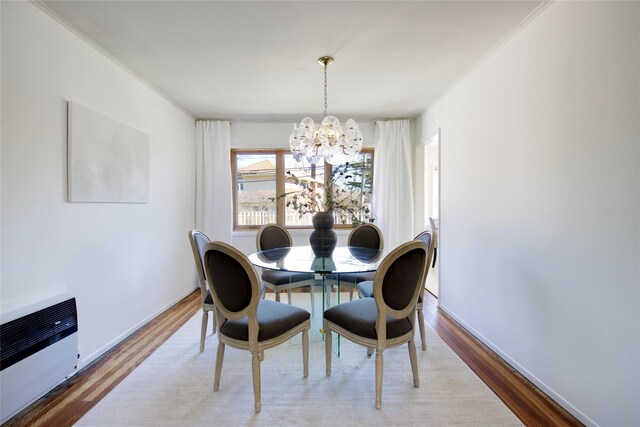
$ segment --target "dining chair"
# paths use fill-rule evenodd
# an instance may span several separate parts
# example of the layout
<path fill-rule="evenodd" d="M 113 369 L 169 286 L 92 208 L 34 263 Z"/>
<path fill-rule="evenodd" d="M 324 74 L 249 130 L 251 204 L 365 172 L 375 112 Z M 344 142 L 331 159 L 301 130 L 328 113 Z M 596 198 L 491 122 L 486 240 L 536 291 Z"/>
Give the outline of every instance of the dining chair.
<path fill-rule="evenodd" d="M 351 231 L 347 239 L 347 245 L 351 247 L 358 247 L 381 250 L 384 248 L 384 240 L 382 232 L 378 227 L 371 223 L 366 223 L 358 226 Z M 349 286 L 349 299 L 353 301 L 353 291 L 359 283 L 364 281 L 373 280 L 376 272 L 369 272 L 367 273 L 346 273 L 338 275 L 330 275 L 328 279 L 332 280 L 334 285 L 338 285 L 338 278 L 340 286 Z"/>
<path fill-rule="evenodd" d="M 417 299 L 423 285 L 428 261 L 428 247 L 423 241 L 412 241 L 403 244 L 396 248 L 381 261 L 374 280 L 374 297 L 355 300 L 331 307 L 324 312 L 323 326 L 325 333 L 326 376 L 331 376 L 332 340 L 331 333 L 335 332 L 355 343 L 369 348 L 374 348 L 376 353 L 375 372 L 376 409 L 381 409 L 382 378 L 383 370 L 383 353 L 386 349 L 407 343 L 415 388 L 419 387 L 418 367 L 414 339 L 415 316 Z"/>
<path fill-rule="evenodd" d="M 209 238 L 202 232 L 196 229 L 192 229 L 188 234 L 195 262 L 199 280 L 201 293 L 202 307 L 203 311 L 201 325 L 200 352 L 204 351 L 207 324 L 209 312 L 213 312 L 212 320 L 212 324 L 213 333 L 216 334 L 216 324 L 215 309 L 212 297 L 209 291 L 203 265 L 204 254 L 203 247 L 210 242 Z"/>
<path fill-rule="evenodd" d="M 422 291 L 419 295 L 416 307 L 421 341 L 421 347 L 423 351 L 426 351 L 426 335 L 423 310 L 423 302 L 424 282 L 422 285 Z M 435 241 L 432 230 L 425 230 L 416 236 L 413 240 L 416 241 L 422 241 L 427 245 L 428 249 L 429 262 L 425 272 L 425 281 L 428 274 L 432 256 L 435 250 Z M 374 296 L 374 281 L 364 281 L 359 283 L 358 284 L 358 291 L 360 298 L 369 298 Z M 369 356 L 371 356 L 371 351 L 368 352 Z"/>
<path fill-rule="evenodd" d="M 431 217 L 429 217 L 429 221 L 432 233 L 432 237 L 434 241 L 434 251 L 432 265 L 431 267 L 434 268 L 436 263 L 438 247 L 439 229 L 439 223 L 438 219 Z"/>
<path fill-rule="evenodd" d="M 293 288 L 308 286 L 313 286 L 315 283 L 315 278 L 313 274 L 309 273 L 294 273 L 286 271 L 272 270 L 263 269 L 261 276 L 264 285 L 275 292 L 275 298 L 278 303 L 280 300 L 280 293 L 283 289 L 287 291 L 288 303 L 292 304 L 292 297 L 291 292 Z M 276 224 L 264 224 L 258 231 L 256 237 L 256 247 L 258 252 L 267 250 L 292 246 L 293 242 L 290 234 L 286 228 Z M 313 299 L 313 290 L 311 290 L 311 295 Z"/>
<path fill-rule="evenodd" d="M 234 348 L 251 351 L 252 357 L 252 366 L 255 412 L 259 413 L 261 408 L 260 364 L 264 356 L 264 350 L 274 347 L 287 341 L 302 332 L 303 374 L 305 379 L 308 375 L 308 350 L 309 346 L 308 333 L 310 326 L 310 313 L 303 309 L 293 306 L 260 298 L 260 280 L 253 266 L 244 254 L 232 246 L 222 242 L 212 242 L 204 246 L 204 265 L 210 291 L 214 301 L 217 320 L 219 341 L 216 358 L 213 390 L 218 391 L 226 344 Z"/>

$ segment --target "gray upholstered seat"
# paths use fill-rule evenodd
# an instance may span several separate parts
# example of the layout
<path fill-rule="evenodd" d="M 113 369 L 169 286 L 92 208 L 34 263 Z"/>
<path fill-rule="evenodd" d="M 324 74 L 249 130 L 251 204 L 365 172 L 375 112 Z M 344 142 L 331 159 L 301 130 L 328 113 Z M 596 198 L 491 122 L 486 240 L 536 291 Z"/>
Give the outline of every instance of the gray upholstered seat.
<path fill-rule="evenodd" d="M 352 284 L 356 284 L 368 280 L 372 281 L 375 276 L 375 272 L 366 272 L 362 273 L 344 273 L 340 274 L 340 281 L 343 285 L 345 283 Z M 330 275 L 330 279 L 337 280 L 337 275 Z"/>
<path fill-rule="evenodd" d="M 258 342 L 266 341 L 277 337 L 311 318 L 309 312 L 294 306 L 261 299 L 258 304 L 257 311 L 257 315 L 259 331 L 258 336 Z M 248 341 L 249 337 L 248 332 L 248 316 L 238 320 L 227 320 L 220 328 L 222 333 L 231 338 L 243 341 Z"/>
<path fill-rule="evenodd" d="M 363 281 L 358 283 L 357 287 L 359 294 L 360 298 L 373 298 L 373 280 L 366 280 L 368 281 Z"/>
<path fill-rule="evenodd" d="M 375 340 L 377 337 L 375 324 L 378 312 L 374 298 L 365 298 L 350 302 L 349 304 L 339 304 L 326 310 L 324 314 L 324 318 L 335 324 L 360 336 Z M 387 338 L 395 338 L 410 332 L 412 328 L 411 323 L 408 318 L 397 319 L 387 316 L 386 329 L 386 334 Z"/>
<path fill-rule="evenodd" d="M 277 285 L 283 285 L 287 286 L 290 284 L 294 284 L 299 282 L 313 280 L 314 278 L 313 274 L 309 273 L 292 273 L 287 271 L 273 270 L 264 269 L 261 276 L 263 281 L 270 284 Z"/>
<path fill-rule="evenodd" d="M 260 299 L 260 280 L 253 266 L 244 254 L 230 245 L 220 242 L 211 242 L 204 247 L 204 267 L 214 303 L 218 327 L 218 345 L 214 381 L 214 391 L 218 390 L 226 345 L 250 351 L 252 355 L 252 364 L 255 410 L 257 414 L 261 410 L 260 385 L 260 365 L 264 350 L 283 343 L 297 334 L 302 333 L 303 370 L 305 379 L 308 375 L 308 331 L 310 327 L 310 313 L 298 307 Z"/>
<path fill-rule="evenodd" d="M 291 290 L 298 287 L 311 286 L 315 283 L 314 275 L 310 273 L 293 273 L 285 271 L 263 269 L 261 277 L 265 286 L 275 292 L 276 301 L 280 302 L 280 292 L 286 289 L 289 305 L 292 301 L 291 294 Z M 258 230 L 256 237 L 256 248 L 258 252 L 262 251 L 280 248 L 284 248 L 292 246 L 292 239 L 288 231 L 283 227 L 276 224 L 266 224 Z M 313 298 L 313 291 L 310 296 Z"/>
<path fill-rule="evenodd" d="M 325 335 L 326 375 L 331 375 L 332 341 L 331 335 L 333 331 L 347 339 L 376 351 L 376 408 L 380 410 L 381 402 L 383 362 L 383 353 L 385 349 L 407 343 L 409 352 L 415 388 L 419 386 L 414 335 L 415 314 L 418 296 L 423 287 L 427 268 L 431 254 L 427 245 L 421 241 L 411 241 L 396 248 L 381 261 L 373 283 L 373 298 L 365 298 L 340 304 L 325 310 L 323 324 Z"/>

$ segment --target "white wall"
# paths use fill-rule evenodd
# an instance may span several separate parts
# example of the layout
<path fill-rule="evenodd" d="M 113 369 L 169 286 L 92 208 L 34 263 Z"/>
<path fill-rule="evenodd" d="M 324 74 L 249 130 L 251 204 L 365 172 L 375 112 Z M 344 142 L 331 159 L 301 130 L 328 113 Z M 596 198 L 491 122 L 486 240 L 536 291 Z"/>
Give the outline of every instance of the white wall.
<path fill-rule="evenodd" d="M 79 319 L 80 367 L 195 288 L 195 274 L 187 234 L 194 224 L 194 119 L 182 112 L 32 4 L 25 2 L 2 2 L 1 54 L 2 90 L 1 200 L 2 250 L 1 292 L 3 313 L 61 292 L 76 295 Z M 67 124 L 66 103 L 72 101 L 150 134 L 150 200 L 149 204 L 66 203 L 66 136 Z"/>
<path fill-rule="evenodd" d="M 240 122 L 231 124 L 231 148 L 236 149 L 260 149 L 289 148 L 289 136 L 293 128 L 293 122 L 287 123 L 273 123 Z M 246 254 L 250 254 L 256 250 L 256 231 L 237 231 L 233 233 L 232 244 Z M 363 136 L 363 146 L 368 147 L 374 147 L 374 122 L 358 122 Z M 308 245 L 308 240 L 311 230 L 307 229 L 290 230 L 295 245 Z M 350 229 L 335 229 L 338 239 L 338 245 L 345 245 Z"/>
<path fill-rule="evenodd" d="M 429 136 L 437 126 L 441 126 L 441 306 L 587 425 L 640 426 L 640 266 L 640 126 L 640 25 L 640 2 L 557 2 L 550 6 L 450 90 L 422 119 L 422 133 Z"/>
<path fill-rule="evenodd" d="M 231 124 L 231 149 L 277 149 L 289 148 L 289 137 L 293 129 L 293 121 L 284 123 L 274 122 L 235 122 Z M 367 122 L 357 121 L 362 133 L 364 147 L 374 147 L 374 130 L 375 126 L 374 122 Z"/>

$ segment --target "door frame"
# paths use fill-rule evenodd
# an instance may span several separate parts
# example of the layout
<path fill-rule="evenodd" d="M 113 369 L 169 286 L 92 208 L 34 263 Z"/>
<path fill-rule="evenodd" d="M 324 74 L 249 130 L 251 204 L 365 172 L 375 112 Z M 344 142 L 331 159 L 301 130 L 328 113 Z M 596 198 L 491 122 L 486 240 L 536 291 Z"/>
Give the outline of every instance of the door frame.
<path fill-rule="evenodd" d="M 425 155 L 429 145 L 433 144 L 437 144 L 438 170 L 437 203 L 438 212 L 436 216 L 438 219 L 438 255 L 437 260 L 439 264 L 437 271 L 438 294 L 436 298 L 438 306 L 440 305 L 443 289 L 441 278 L 442 243 L 442 208 L 441 204 L 442 196 L 441 192 L 442 188 L 442 148 L 441 129 L 439 126 L 434 132 L 421 140 L 422 149 L 424 150 L 422 153 L 422 162 L 424 162 Z M 427 210 L 425 194 L 427 189 L 426 189 L 424 184 L 425 180 L 424 171 L 422 175 L 423 200 L 422 221 L 426 229 L 427 221 L 426 214 Z M 423 164 L 422 170 L 424 170 L 426 165 Z"/>

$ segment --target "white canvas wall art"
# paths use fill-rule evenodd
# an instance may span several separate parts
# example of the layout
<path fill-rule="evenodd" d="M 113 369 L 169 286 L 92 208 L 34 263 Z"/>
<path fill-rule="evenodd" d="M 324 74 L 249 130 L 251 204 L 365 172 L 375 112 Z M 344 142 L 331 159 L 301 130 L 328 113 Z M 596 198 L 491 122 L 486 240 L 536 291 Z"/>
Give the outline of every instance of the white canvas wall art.
<path fill-rule="evenodd" d="M 88 109 L 75 103 L 68 102 L 68 196 L 70 202 L 102 202 L 145 203 L 149 202 L 149 135 L 117 121 Z"/>

